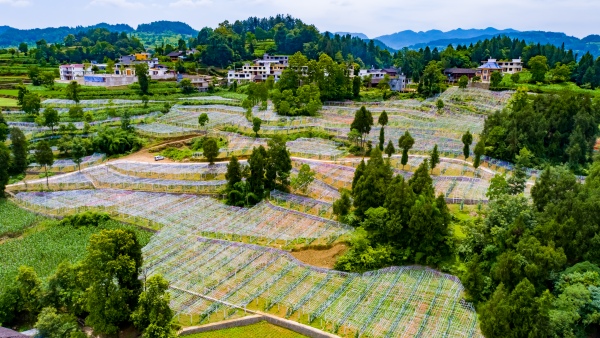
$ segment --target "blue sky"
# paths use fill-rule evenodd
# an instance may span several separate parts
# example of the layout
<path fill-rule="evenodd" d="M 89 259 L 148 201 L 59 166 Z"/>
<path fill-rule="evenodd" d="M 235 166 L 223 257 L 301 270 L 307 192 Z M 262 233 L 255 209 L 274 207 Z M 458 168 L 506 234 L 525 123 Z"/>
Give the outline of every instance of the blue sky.
<path fill-rule="evenodd" d="M 600 0 L 574 0 L 568 1 L 546 0 L 507 0 L 501 1 L 467 0 L 304 0 L 70 0 L 0 0 L 0 24 L 21 28 L 87 25 L 103 22 L 131 24 L 134 28 L 137 24 L 160 20 L 182 20 L 197 29 L 207 26 L 213 27 L 225 20 L 233 21 L 251 16 L 264 17 L 280 13 L 293 15 L 317 26 L 319 30 L 361 32 L 373 37 L 408 29 L 415 30 L 441 29 L 445 31 L 457 28 L 483 28 L 487 27 L 559 31 L 579 37 L 591 34 L 600 34 L 600 21 L 597 17 L 600 10 Z"/>

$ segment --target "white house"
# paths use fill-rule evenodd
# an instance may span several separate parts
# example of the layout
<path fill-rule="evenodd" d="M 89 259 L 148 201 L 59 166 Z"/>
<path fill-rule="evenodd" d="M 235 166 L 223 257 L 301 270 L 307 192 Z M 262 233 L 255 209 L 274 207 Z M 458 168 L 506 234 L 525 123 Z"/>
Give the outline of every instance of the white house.
<path fill-rule="evenodd" d="M 267 80 L 269 76 L 273 76 L 274 80 L 278 81 L 284 69 L 288 67 L 289 56 L 272 56 L 268 54 L 265 54 L 262 59 L 257 59 L 252 63 L 247 63 L 240 69 L 228 71 L 228 84 L 235 82 L 239 83 L 252 81 L 253 82 L 262 82 Z"/>
<path fill-rule="evenodd" d="M 82 78 L 85 74 L 85 68 L 83 64 L 71 64 L 69 65 L 61 65 L 59 68 L 60 75 L 60 79 L 64 81 L 68 81 L 77 80 L 78 78 Z"/>

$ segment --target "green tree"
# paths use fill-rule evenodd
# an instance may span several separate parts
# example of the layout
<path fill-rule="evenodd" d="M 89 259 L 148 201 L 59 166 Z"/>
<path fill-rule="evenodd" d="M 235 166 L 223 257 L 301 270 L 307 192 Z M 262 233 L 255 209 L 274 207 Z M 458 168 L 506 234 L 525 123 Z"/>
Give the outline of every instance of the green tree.
<path fill-rule="evenodd" d="M 511 80 L 513 83 L 514 84 L 518 84 L 520 81 L 520 73 L 513 73 L 511 76 Z"/>
<path fill-rule="evenodd" d="M 19 301 L 18 305 L 20 312 L 24 313 L 27 320 L 33 319 L 30 317 L 35 317 L 40 310 L 42 290 L 42 283 L 34 269 L 32 267 L 22 266 L 18 268 L 18 273 L 15 280 L 16 289 L 18 293 Z"/>
<path fill-rule="evenodd" d="M 84 116 L 84 112 L 82 107 L 78 106 L 73 106 L 69 108 L 68 114 L 71 119 L 74 119 L 78 120 L 83 118 Z"/>
<path fill-rule="evenodd" d="M 209 117 L 208 117 L 207 113 L 202 113 L 198 118 L 198 122 L 200 126 L 204 127 L 209 121 Z"/>
<path fill-rule="evenodd" d="M 428 97 L 441 93 L 444 89 L 444 82 L 446 81 L 446 77 L 443 75 L 442 70 L 441 62 L 430 61 L 425 68 L 419 82 L 418 89 L 419 94 Z"/>
<path fill-rule="evenodd" d="M 144 291 L 140 294 L 137 308 L 132 314 L 132 320 L 136 327 L 142 331 L 143 337 L 154 338 L 168 338 L 177 336 L 171 324 L 174 313 L 169 306 L 170 300 L 170 294 L 167 292 L 169 288 L 169 282 L 160 275 L 154 275 L 149 278 L 145 284 Z"/>
<path fill-rule="evenodd" d="M 51 128 L 51 131 L 53 135 L 54 133 L 54 127 L 59 124 L 60 120 L 59 116 L 58 111 L 53 108 L 46 108 L 43 113 L 44 122 L 43 125 L 47 127 Z"/>
<path fill-rule="evenodd" d="M 425 195 L 430 197 L 434 197 L 433 181 L 429 173 L 429 160 L 425 159 L 419 166 L 408 182 L 413 191 L 417 195 Z"/>
<path fill-rule="evenodd" d="M 349 213 L 351 209 L 352 205 L 351 196 L 348 191 L 344 189 L 341 193 L 340 199 L 336 200 L 333 204 L 333 214 L 337 216 L 338 221 L 344 221 L 346 217 Z"/>
<path fill-rule="evenodd" d="M 47 186 L 49 190 L 48 171 L 48 166 L 52 166 L 54 162 L 54 155 L 51 148 L 47 142 L 42 140 L 43 141 L 39 141 L 36 147 L 34 155 L 36 161 L 39 166 L 44 166 L 45 170 L 45 174 L 47 181 Z"/>
<path fill-rule="evenodd" d="M 28 52 L 28 47 L 27 43 L 23 42 L 21 43 L 20 43 L 18 48 L 20 52 L 24 53 L 26 56 Z"/>
<path fill-rule="evenodd" d="M 126 132 L 131 130 L 132 126 L 131 125 L 131 116 L 129 112 L 130 111 L 124 111 L 122 115 L 121 116 L 121 126 L 120 124 L 121 130 L 126 131 Z"/>
<path fill-rule="evenodd" d="M 399 148 L 401 148 L 403 152 L 402 153 L 401 163 L 403 166 L 403 170 L 408 161 L 408 154 L 409 150 L 414 146 L 415 141 L 412 137 L 408 131 L 406 131 L 404 135 L 399 138 Z"/>
<path fill-rule="evenodd" d="M 391 157 L 395 152 L 396 151 L 393 144 L 391 140 L 388 143 L 388 144 L 385 149 L 385 152 L 388 156 L 388 158 L 392 158 Z"/>
<path fill-rule="evenodd" d="M 378 120 L 378 124 L 384 127 L 388 124 L 389 121 L 388 116 L 386 111 L 384 110 L 379 116 Z"/>
<path fill-rule="evenodd" d="M 293 178 L 291 183 L 293 188 L 300 191 L 305 194 L 306 194 L 310 185 L 315 179 L 315 172 L 311 170 L 310 166 L 307 164 L 302 164 L 298 172 L 297 176 Z"/>
<path fill-rule="evenodd" d="M 0 142 L 4 142 L 7 138 L 10 132 L 10 130 L 8 124 L 5 119 L 1 111 L 0 114 Z"/>
<path fill-rule="evenodd" d="M 379 148 L 382 152 L 384 150 L 385 138 L 385 130 L 382 126 L 380 129 L 379 142 Z"/>
<path fill-rule="evenodd" d="M 466 75 L 462 75 L 459 79 L 458 81 L 458 85 L 460 89 L 466 89 L 468 85 L 469 81 L 469 79 Z"/>
<path fill-rule="evenodd" d="M 204 140 L 203 147 L 203 154 L 208 160 L 211 166 L 212 164 L 213 166 L 215 160 L 219 154 L 219 148 L 217 140 L 213 138 L 206 138 L 208 139 Z"/>
<path fill-rule="evenodd" d="M 4 142 L 0 142 L 0 192 L 2 195 L 0 197 L 4 197 L 5 188 L 8 183 L 10 178 L 9 171 L 11 164 L 10 151 Z"/>
<path fill-rule="evenodd" d="M 490 185 L 486 194 L 487 197 L 491 200 L 496 199 L 502 195 L 509 193 L 509 188 L 508 184 L 504 175 L 497 174 L 490 180 Z"/>
<path fill-rule="evenodd" d="M 366 211 L 370 208 L 376 208 L 382 206 L 385 199 L 386 188 L 392 178 L 393 173 L 388 161 L 384 161 L 381 152 L 377 146 L 371 152 L 371 156 L 365 168 L 364 172 L 359 178 L 352 192 L 354 199 L 355 214 L 360 218 L 364 217 Z M 358 173 L 358 169 L 355 173 L 355 179 Z"/>
<path fill-rule="evenodd" d="M 473 137 L 469 130 L 462 136 L 463 150 L 463 154 L 466 160 L 470 155 L 470 146 L 472 145 L 473 141 Z"/>
<path fill-rule="evenodd" d="M 430 164 L 432 174 L 433 172 L 433 171 L 437 165 L 438 164 L 440 163 L 440 156 L 438 150 L 438 146 L 436 143 L 431 154 L 430 159 Z"/>
<path fill-rule="evenodd" d="M 53 72 L 44 72 L 42 75 L 42 84 L 47 88 L 51 90 L 55 89 L 54 88 L 55 82 L 55 76 Z"/>
<path fill-rule="evenodd" d="M 253 130 L 255 133 L 255 137 L 258 137 L 258 132 L 260 131 L 261 127 L 262 120 L 260 118 L 256 117 L 254 117 L 252 121 L 253 126 Z"/>
<path fill-rule="evenodd" d="M 353 96 L 355 99 L 360 97 L 360 90 L 362 83 L 361 79 L 359 76 L 355 76 L 353 79 L 352 84 L 352 90 Z"/>
<path fill-rule="evenodd" d="M 533 57 L 529 59 L 528 64 L 532 77 L 531 76 L 532 81 L 537 82 L 545 82 L 545 76 L 548 70 L 548 61 L 546 57 L 541 55 Z"/>
<path fill-rule="evenodd" d="M 38 115 L 41 109 L 41 102 L 40 98 L 37 94 L 33 93 L 28 93 L 24 95 L 22 104 L 21 108 L 26 114 L 31 115 Z"/>
<path fill-rule="evenodd" d="M 30 66 L 28 70 L 28 76 L 31 81 L 33 86 L 38 86 L 42 85 L 42 81 L 41 72 L 38 66 Z"/>
<path fill-rule="evenodd" d="M 354 174 L 351 188 L 353 192 L 355 188 L 357 183 L 360 179 L 364 173 L 366 169 L 366 165 L 364 159 L 359 163 L 359 164 L 356 169 Z"/>
<path fill-rule="evenodd" d="M 136 308 L 142 287 L 141 281 L 138 277 L 142 266 L 142 257 L 141 246 L 134 232 L 130 230 L 119 230 L 105 230 L 91 236 L 87 249 L 87 253 L 82 262 L 82 268 L 81 276 L 87 286 L 85 293 L 85 309 L 89 314 L 86 319 L 86 324 L 93 328 L 94 332 L 112 335 L 117 333 L 120 326 L 128 323 L 132 311 Z"/>
<path fill-rule="evenodd" d="M 193 93 L 197 91 L 195 87 L 193 85 L 190 79 L 186 78 L 185 78 L 180 81 L 179 86 L 180 89 L 183 94 L 189 94 Z"/>
<path fill-rule="evenodd" d="M 373 125 L 373 120 L 372 113 L 363 106 L 358 110 L 356 111 L 354 119 L 350 127 L 350 131 L 355 130 L 359 132 L 361 136 L 360 135 L 361 145 L 360 143 L 361 148 L 364 147 L 364 142 L 365 138 L 370 132 L 371 128 Z"/>
<path fill-rule="evenodd" d="M 265 178 L 265 185 L 266 189 L 278 189 L 285 192 L 289 191 L 290 180 L 289 179 L 292 166 L 291 158 L 284 139 L 278 136 L 276 136 L 268 141 L 268 148 L 266 160 L 267 160 Z"/>
<path fill-rule="evenodd" d="M 29 144 L 26 137 L 20 129 L 14 126 L 11 130 L 10 138 L 11 142 L 12 154 L 12 159 L 10 169 L 10 173 L 17 175 L 25 172 L 28 166 L 28 162 Z"/>
<path fill-rule="evenodd" d="M 148 65 L 145 63 L 139 63 L 135 65 L 135 70 L 138 81 L 142 95 L 148 95 L 149 93 L 149 88 L 150 78 L 149 74 Z"/>
<path fill-rule="evenodd" d="M 246 196 L 247 200 L 247 204 L 254 204 L 263 199 L 265 187 L 265 173 L 267 153 L 263 146 L 254 149 L 248 161 L 248 163 L 250 170 L 250 175 L 247 180 L 247 184 L 249 185 L 249 192 L 253 195 L 247 194 Z"/>
<path fill-rule="evenodd" d="M 79 332 L 79 327 L 75 316 L 71 314 L 59 314 L 55 308 L 51 307 L 45 307 L 38 316 L 35 326 L 41 337 L 54 338 L 70 338 L 72 333 Z"/>
<path fill-rule="evenodd" d="M 512 173 L 512 174 L 507 181 L 509 188 L 510 194 L 516 195 L 524 192 L 526 184 L 528 178 L 527 169 L 531 164 L 530 160 L 532 156 L 531 152 L 526 148 L 522 148 L 517 156 L 516 164 Z"/>
<path fill-rule="evenodd" d="M 74 101 L 77 105 L 80 101 L 80 95 L 81 87 L 76 81 L 72 81 L 65 89 L 65 92 L 68 99 Z"/>
<path fill-rule="evenodd" d="M 80 137 L 75 137 L 72 142 L 71 151 L 72 160 L 77 164 L 79 172 L 81 170 L 80 166 L 84 157 L 86 156 L 87 152 L 87 151 Z"/>
<path fill-rule="evenodd" d="M 436 102 L 436 107 L 439 113 L 440 112 L 443 110 L 443 109 L 445 105 L 444 104 L 443 100 L 439 99 Z"/>
<path fill-rule="evenodd" d="M 498 88 L 500 85 L 502 81 L 502 76 L 501 72 L 497 71 L 494 71 L 490 76 L 490 88 Z"/>
<path fill-rule="evenodd" d="M 146 95 L 142 95 L 141 98 L 141 100 L 144 106 L 142 107 L 146 108 L 148 107 L 149 99 L 150 98 Z"/>
<path fill-rule="evenodd" d="M 485 141 L 481 138 L 477 143 L 474 149 L 475 158 L 474 159 L 473 165 L 476 169 L 480 166 L 481 158 L 484 155 L 485 151 Z"/>
<path fill-rule="evenodd" d="M 232 156 L 228 165 L 227 166 L 227 171 L 225 177 L 227 181 L 227 190 L 230 191 L 234 189 L 235 184 L 242 181 L 242 173 L 241 166 L 236 156 Z"/>

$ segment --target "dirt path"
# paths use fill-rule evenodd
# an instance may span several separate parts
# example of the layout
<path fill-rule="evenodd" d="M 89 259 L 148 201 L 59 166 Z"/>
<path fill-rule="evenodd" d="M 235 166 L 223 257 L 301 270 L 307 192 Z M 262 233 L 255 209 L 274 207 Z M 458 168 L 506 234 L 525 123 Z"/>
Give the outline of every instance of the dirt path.
<path fill-rule="evenodd" d="M 307 264 L 312 265 L 317 267 L 333 269 L 338 257 L 344 254 L 348 249 L 347 245 L 343 244 L 338 244 L 329 249 L 321 250 L 313 249 L 291 252 L 292 255 L 299 260 Z"/>

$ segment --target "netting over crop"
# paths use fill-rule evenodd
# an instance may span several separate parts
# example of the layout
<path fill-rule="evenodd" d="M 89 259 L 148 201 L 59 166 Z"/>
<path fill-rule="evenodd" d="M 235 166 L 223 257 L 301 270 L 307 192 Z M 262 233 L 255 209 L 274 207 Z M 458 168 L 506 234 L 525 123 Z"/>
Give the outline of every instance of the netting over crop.
<path fill-rule="evenodd" d="M 106 163 L 112 169 L 126 175 L 147 178 L 177 180 L 207 180 L 224 179 L 228 163 L 223 162 L 210 165 L 206 163 L 146 163 L 130 161 L 118 161 Z M 246 161 L 240 161 L 244 166 Z"/>
<path fill-rule="evenodd" d="M 505 91 L 499 92 L 486 90 L 478 88 L 471 88 L 461 89 L 457 87 L 449 87 L 444 93 L 429 101 L 434 101 L 438 99 L 442 99 L 446 103 L 468 106 L 472 107 L 479 111 L 492 113 L 505 107 L 514 93 L 513 91 Z"/>
<path fill-rule="evenodd" d="M 49 172 L 69 172 L 74 171 L 78 169 L 78 165 L 71 159 L 61 159 L 54 161 L 54 164 L 50 167 L 48 169 Z M 100 164 L 105 158 L 104 154 L 95 153 L 89 156 L 83 157 L 81 163 L 80 168 L 87 168 L 96 165 Z M 28 168 L 40 171 L 44 171 L 43 167 L 39 167 L 37 163 L 31 163 Z"/>
<path fill-rule="evenodd" d="M 282 246 L 296 242 L 310 243 L 321 238 L 325 244 L 331 242 L 350 230 L 347 226 L 333 221 L 307 214 L 275 206 L 267 202 L 263 202 L 250 209 L 233 207 L 228 206 L 211 197 L 191 195 L 181 195 L 106 189 L 80 190 L 54 192 L 20 193 L 16 194 L 16 201 L 30 208 L 48 214 L 65 215 L 86 210 L 90 208 L 104 210 L 127 220 L 143 221 L 155 229 L 164 226 L 177 226 L 180 232 L 194 232 L 206 237 L 220 237 L 235 238 L 247 242 L 265 244 L 275 246 Z"/>
<path fill-rule="evenodd" d="M 50 177 L 47 182 L 45 178 L 28 181 L 23 181 L 23 182 L 7 186 L 7 190 L 12 191 L 33 191 L 49 189 L 54 190 L 66 190 L 89 189 L 93 189 L 94 187 L 91 181 L 87 176 L 80 172 L 75 172 L 71 173 Z"/>
<path fill-rule="evenodd" d="M 150 124 L 141 124 L 133 126 L 140 132 L 153 136 L 164 137 L 171 137 L 182 136 L 192 134 L 197 132 L 199 128 L 187 128 L 171 125 L 160 123 L 152 123 Z"/>
<path fill-rule="evenodd" d="M 327 160 L 334 160 L 346 154 L 343 150 L 339 149 L 339 145 L 334 142 L 315 138 L 300 138 L 296 140 L 287 142 L 287 146 L 291 154 L 298 157 L 311 158 Z"/>
<path fill-rule="evenodd" d="M 184 180 L 151 178 L 143 178 L 136 176 L 129 176 L 121 173 L 106 166 L 100 166 L 86 170 L 85 173 L 94 183 L 96 187 L 120 189 L 152 191 L 165 192 L 192 193 L 209 193 L 218 191 L 226 185 L 227 180 Z"/>
<path fill-rule="evenodd" d="M 190 315 L 199 322 L 223 311 L 223 318 L 228 316 L 224 302 L 243 308 L 262 302 L 266 310 L 283 307 L 291 319 L 312 324 L 323 329 L 370 337 L 391 337 L 412 336 L 435 337 L 481 337 L 477 324 L 477 317 L 473 307 L 462 299 L 463 287 L 457 278 L 431 269 L 416 266 L 406 267 L 393 267 L 363 274 L 345 273 L 308 266 L 295 259 L 287 252 L 257 246 L 197 237 L 193 232 L 184 237 L 179 226 L 172 226 L 158 233 L 144 249 L 144 267 L 149 274 L 160 273 L 171 282 L 173 294 L 171 305 L 177 313 Z M 221 302 L 207 301 L 203 296 L 210 297 Z"/>

